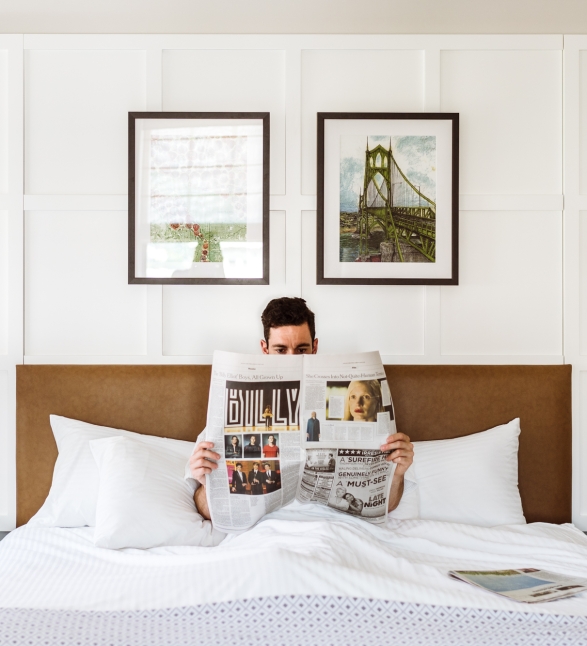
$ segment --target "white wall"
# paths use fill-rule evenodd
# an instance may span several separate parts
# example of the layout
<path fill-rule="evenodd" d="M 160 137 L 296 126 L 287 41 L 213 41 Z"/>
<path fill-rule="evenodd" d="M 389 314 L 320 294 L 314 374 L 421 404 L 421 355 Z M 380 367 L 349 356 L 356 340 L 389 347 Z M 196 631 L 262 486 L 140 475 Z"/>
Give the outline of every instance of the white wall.
<path fill-rule="evenodd" d="M 587 478 L 580 475 L 587 465 L 587 380 L 587 336 L 585 332 L 587 261 L 587 37 L 541 36 L 96 36 L 8 35 L 0 40 L 0 530 L 14 526 L 14 366 L 21 363 L 208 363 L 215 348 L 256 352 L 261 332 L 258 318 L 268 299 L 281 295 L 302 295 L 316 312 L 322 352 L 380 349 L 386 363 L 574 363 L 574 520 L 587 530 Z M 126 265 L 126 119 L 129 110 L 238 110 L 271 110 L 271 284 L 267 286 L 128 286 Z M 461 114 L 461 284 L 457 286 L 316 286 L 315 281 L 315 225 L 316 111 L 455 111 Z M 362 303 L 377 303 L 370 312 Z"/>

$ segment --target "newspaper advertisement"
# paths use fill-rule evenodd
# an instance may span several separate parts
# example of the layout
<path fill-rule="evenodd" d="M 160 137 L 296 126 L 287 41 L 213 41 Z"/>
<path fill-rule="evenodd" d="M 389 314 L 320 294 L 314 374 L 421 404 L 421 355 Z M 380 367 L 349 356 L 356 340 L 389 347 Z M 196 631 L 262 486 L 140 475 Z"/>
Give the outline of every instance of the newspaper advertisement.
<path fill-rule="evenodd" d="M 386 518 L 393 465 L 379 449 L 387 436 L 395 432 L 395 419 L 390 390 L 379 353 L 373 352 L 356 355 L 346 355 L 338 357 L 314 355 L 304 356 L 303 370 L 302 415 L 304 458 L 296 498 L 301 502 L 315 502 L 374 523 L 384 523 Z"/>
<path fill-rule="evenodd" d="M 568 597 L 587 590 L 587 579 L 571 577 L 543 570 L 530 568 L 488 571 L 452 571 L 448 574 L 454 578 L 477 586 L 489 591 L 519 602 L 534 603 L 553 600 Z"/>
<path fill-rule="evenodd" d="M 205 439 L 214 443 L 214 449 L 221 457 L 215 470 L 207 476 L 206 494 L 213 524 L 220 530 L 227 532 L 241 531 L 252 526 L 265 515 L 293 501 L 318 503 L 374 523 L 385 522 L 393 465 L 379 449 L 388 434 L 395 432 L 394 412 L 389 389 L 379 352 L 337 356 L 299 355 L 250 355 L 216 352 L 213 361 Z"/>

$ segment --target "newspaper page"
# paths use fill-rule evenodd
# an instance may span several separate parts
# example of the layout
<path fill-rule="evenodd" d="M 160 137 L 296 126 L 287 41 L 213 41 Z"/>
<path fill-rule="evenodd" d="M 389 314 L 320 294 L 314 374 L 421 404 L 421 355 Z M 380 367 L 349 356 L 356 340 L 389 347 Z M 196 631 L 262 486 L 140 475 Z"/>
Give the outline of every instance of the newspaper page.
<path fill-rule="evenodd" d="M 384 523 L 386 518 L 393 465 L 379 449 L 388 435 L 395 432 L 394 411 L 389 387 L 379 352 L 361 354 L 337 356 L 305 355 L 303 366 L 302 413 L 302 439 L 304 451 L 304 462 L 301 468 L 297 496 L 298 501 L 318 503 L 374 523 Z"/>
<path fill-rule="evenodd" d="M 513 600 L 528 603 L 534 603 L 553 600 L 568 597 L 587 590 L 587 579 L 569 577 L 548 571 L 529 568 L 489 571 L 452 571 L 448 574 L 454 578 L 477 586 Z"/>
<path fill-rule="evenodd" d="M 214 527 L 225 532 L 240 531 L 251 527 L 266 514 L 290 502 L 295 498 L 302 456 L 300 422 L 301 379 L 303 355 L 249 355 L 214 352 L 205 438 L 214 443 L 214 450 L 221 455 L 217 469 L 207 476 L 207 499 Z"/>

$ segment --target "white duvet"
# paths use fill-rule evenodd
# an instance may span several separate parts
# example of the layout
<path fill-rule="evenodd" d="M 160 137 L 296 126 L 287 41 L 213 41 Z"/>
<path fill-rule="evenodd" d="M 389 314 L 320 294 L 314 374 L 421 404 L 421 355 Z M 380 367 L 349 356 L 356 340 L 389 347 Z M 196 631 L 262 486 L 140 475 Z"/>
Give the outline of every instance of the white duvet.
<path fill-rule="evenodd" d="M 534 567 L 587 578 L 587 537 L 571 525 L 532 524 L 486 528 L 433 521 L 390 521 L 384 528 L 323 508 L 295 503 L 270 515 L 248 532 L 227 537 L 218 547 L 187 547 L 111 550 L 95 547 L 91 541 L 93 528 L 51 529 L 23 526 L 0 542 L 0 607 L 95 610 L 135 610 L 178 607 L 256 597 L 297 594 L 360 597 L 441 605 L 587 616 L 587 592 L 566 600 L 530 605 L 516 603 L 447 577 L 450 569 L 472 569 Z"/>

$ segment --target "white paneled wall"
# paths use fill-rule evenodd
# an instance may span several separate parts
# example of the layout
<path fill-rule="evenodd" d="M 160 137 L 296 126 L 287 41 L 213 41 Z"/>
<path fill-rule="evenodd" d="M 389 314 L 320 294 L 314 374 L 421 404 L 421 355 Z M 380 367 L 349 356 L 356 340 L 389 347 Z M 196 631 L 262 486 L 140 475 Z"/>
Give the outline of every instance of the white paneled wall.
<path fill-rule="evenodd" d="M 9 122 L 8 117 L 8 50 L 0 50 L 0 194 L 7 194 L 8 190 L 8 145 L 7 147 Z"/>
<path fill-rule="evenodd" d="M 215 348 L 256 352 L 261 334 L 259 316 L 268 299 L 281 295 L 303 295 L 316 312 L 321 352 L 379 349 L 388 363 L 574 363 L 574 520 L 587 530 L 587 324 L 587 37 L 537 36 L 78 36 L 0 36 L 0 530 L 14 526 L 15 366 L 20 363 L 208 363 Z M 316 115 L 317 111 L 455 111 L 461 114 L 461 284 L 457 286 L 316 286 Z M 128 286 L 126 262 L 127 112 L 140 110 L 193 111 L 271 111 L 271 284 L 267 286 Z"/>
<path fill-rule="evenodd" d="M 557 212 L 462 211 L 460 226 L 460 286 L 441 286 L 441 334 L 443 354 L 460 356 L 465 355 L 505 356 L 513 363 L 519 362 L 515 355 L 522 355 L 524 362 L 559 362 L 562 352 L 562 214 Z"/>
<path fill-rule="evenodd" d="M 25 193 L 33 195 L 50 195 L 73 194 L 81 195 L 126 193 L 127 111 L 146 110 L 145 53 L 140 51 L 80 51 L 76 50 L 50 51 L 33 49 L 25 51 Z"/>
<path fill-rule="evenodd" d="M 127 212 L 27 211 L 25 217 L 25 347 L 28 355 L 76 355 L 86 357 L 90 355 L 145 355 L 147 350 L 147 297 L 146 286 L 127 285 L 128 270 L 126 260 Z"/>
<path fill-rule="evenodd" d="M 562 183 L 562 51 L 442 51 L 441 56 L 441 111 L 460 112 L 461 142 L 461 193 L 468 194 L 529 195 L 561 194 Z"/>
<path fill-rule="evenodd" d="M 574 517 L 583 529 L 587 529 L 587 346 L 585 327 L 587 323 L 587 204 L 587 36 L 566 36 L 565 40 L 564 63 L 565 88 L 564 93 L 564 193 L 565 199 L 563 256 L 564 260 L 564 339 L 565 361 L 573 364 L 573 429 Z"/>

